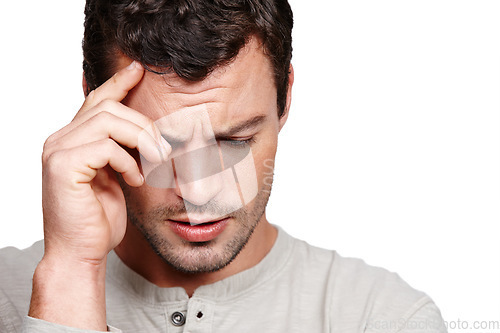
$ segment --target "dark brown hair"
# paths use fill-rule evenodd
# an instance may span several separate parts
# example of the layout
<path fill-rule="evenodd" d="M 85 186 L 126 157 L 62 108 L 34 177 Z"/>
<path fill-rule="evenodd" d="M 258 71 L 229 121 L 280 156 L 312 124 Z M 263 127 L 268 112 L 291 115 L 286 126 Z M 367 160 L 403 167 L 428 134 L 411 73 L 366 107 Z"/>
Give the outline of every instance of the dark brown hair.
<path fill-rule="evenodd" d="M 278 116 L 282 115 L 285 109 L 290 61 L 292 56 L 291 33 L 293 25 L 292 12 L 287 0 L 87 0 L 85 10 L 85 29 L 83 43 L 83 67 L 89 91 L 94 89 L 106 81 L 115 71 L 115 60 L 120 52 L 140 62 L 148 69 L 154 72 L 174 72 L 182 78 L 193 81 L 204 80 L 215 68 L 228 64 L 252 36 L 257 36 L 261 41 L 273 67 L 277 94 Z"/>

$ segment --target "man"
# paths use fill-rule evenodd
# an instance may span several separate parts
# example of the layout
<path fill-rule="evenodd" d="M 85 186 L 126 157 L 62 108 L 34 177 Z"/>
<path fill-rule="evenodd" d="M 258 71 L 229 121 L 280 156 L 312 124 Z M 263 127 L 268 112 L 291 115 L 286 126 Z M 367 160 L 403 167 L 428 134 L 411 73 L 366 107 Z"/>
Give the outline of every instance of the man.
<path fill-rule="evenodd" d="M 43 151 L 43 199 L 45 239 L 26 250 L 4 249 L 0 255 L 2 270 L 0 293 L 0 327 L 3 332 L 78 332 L 95 331 L 152 332 L 444 332 L 440 312 L 428 296 L 411 288 L 395 274 L 298 241 L 267 221 L 265 211 L 271 187 L 269 168 L 275 157 L 278 135 L 287 120 L 294 78 L 291 57 L 292 13 L 286 1 L 238 1 L 150 0 L 130 1 L 88 0 L 86 6 L 83 89 L 87 98 L 71 123 L 48 138 Z"/>

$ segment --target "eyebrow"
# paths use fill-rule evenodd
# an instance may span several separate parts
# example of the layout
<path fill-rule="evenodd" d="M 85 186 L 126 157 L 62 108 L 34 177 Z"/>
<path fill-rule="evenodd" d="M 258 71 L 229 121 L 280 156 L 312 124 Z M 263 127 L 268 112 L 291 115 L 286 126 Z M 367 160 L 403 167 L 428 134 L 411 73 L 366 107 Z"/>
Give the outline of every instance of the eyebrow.
<path fill-rule="evenodd" d="M 234 125 L 228 129 L 222 132 L 218 133 L 214 133 L 215 137 L 215 140 L 221 140 L 229 138 L 237 134 L 246 130 L 254 129 L 264 122 L 267 117 L 266 115 L 258 115 L 253 117 L 238 124 Z M 179 144 L 185 141 L 178 137 L 172 136 L 166 133 L 160 134 L 171 144 Z"/>
<path fill-rule="evenodd" d="M 254 129 L 264 122 L 267 117 L 268 116 L 262 115 L 258 115 L 251 118 L 233 126 L 223 132 L 217 133 L 215 135 L 215 139 L 222 139 L 230 137 L 235 135 L 246 130 Z"/>

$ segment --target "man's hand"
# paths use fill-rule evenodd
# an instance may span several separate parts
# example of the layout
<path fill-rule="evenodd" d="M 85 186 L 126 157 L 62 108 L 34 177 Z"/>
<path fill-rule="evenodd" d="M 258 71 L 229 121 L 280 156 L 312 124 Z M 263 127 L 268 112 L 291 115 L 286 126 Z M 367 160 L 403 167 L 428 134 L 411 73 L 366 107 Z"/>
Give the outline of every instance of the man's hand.
<path fill-rule="evenodd" d="M 127 218 L 124 196 L 114 173 L 119 172 L 129 186 L 141 186 L 144 181 L 136 161 L 123 147 L 137 149 L 144 157 L 153 162 L 159 162 L 170 153 L 170 148 L 150 119 L 120 103 L 127 94 L 142 78 L 145 69 L 134 61 L 130 66 L 118 72 L 104 84 L 88 95 L 83 105 L 71 123 L 49 137 L 45 143 L 42 157 L 43 173 L 43 202 L 45 249 L 44 257 L 36 269 L 33 281 L 33 291 L 29 316 L 61 324 L 85 329 L 106 330 L 105 302 L 104 287 L 106 256 L 124 238 Z"/>

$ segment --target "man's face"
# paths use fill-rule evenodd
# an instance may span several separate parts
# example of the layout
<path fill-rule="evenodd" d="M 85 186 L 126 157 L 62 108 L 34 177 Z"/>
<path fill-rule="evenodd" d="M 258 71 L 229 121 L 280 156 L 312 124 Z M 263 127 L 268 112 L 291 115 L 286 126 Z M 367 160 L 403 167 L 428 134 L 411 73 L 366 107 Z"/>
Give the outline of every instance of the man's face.
<path fill-rule="evenodd" d="M 278 118 L 273 70 L 258 41 L 253 39 L 240 52 L 232 63 L 215 71 L 206 79 L 200 82 L 188 82 L 172 74 L 162 76 L 147 72 L 141 82 L 129 94 L 123 103 L 151 118 L 157 124 L 163 135 L 172 145 L 171 159 L 156 168 L 143 159 L 139 158 L 147 182 L 139 188 L 132 188 L 121 182 L 126 199 L 129 220 L 142 232 L 157 254 L 178 270 L 186 272 L 210 272 L 223 268 L 233 260 L 247 242 L 258 223 L 263 218 L 272 183 L 272 169 L 277 146 L 277 136 L 287 117 Z M 214 165 L 222 166 L 222 172 L 215 171 Z"/>

